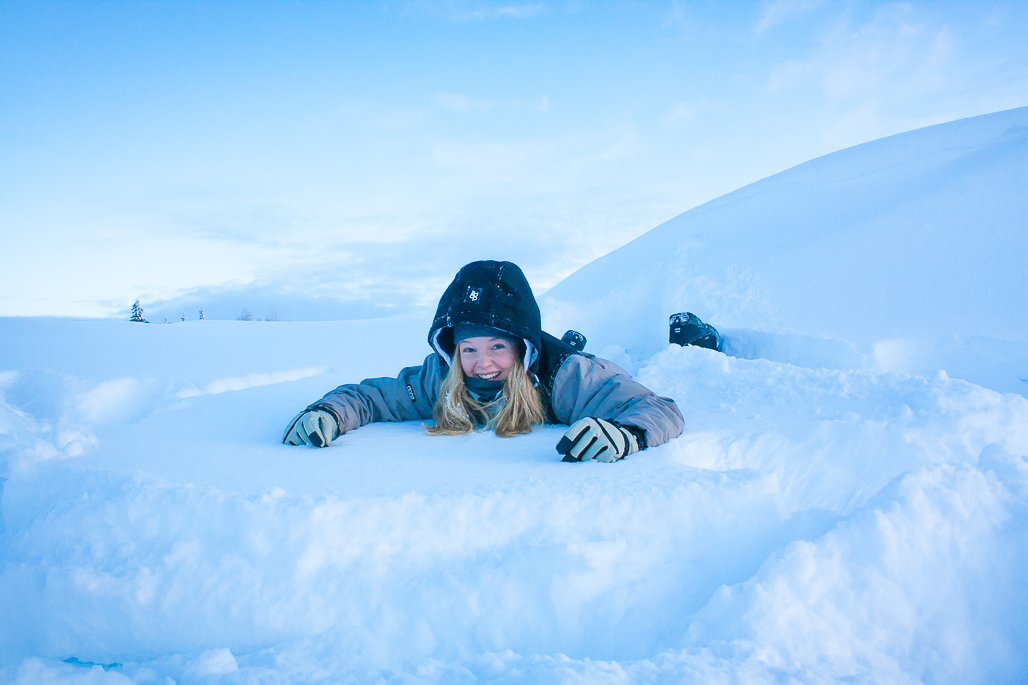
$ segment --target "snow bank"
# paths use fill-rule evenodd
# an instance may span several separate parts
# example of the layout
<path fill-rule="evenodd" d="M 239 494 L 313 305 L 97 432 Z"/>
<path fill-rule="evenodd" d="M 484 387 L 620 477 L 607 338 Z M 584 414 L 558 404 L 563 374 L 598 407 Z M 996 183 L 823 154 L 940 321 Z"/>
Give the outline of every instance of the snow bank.
<path fill-rule="evenodd" d="M 244 383 L 217 394 L 181 394 L 182 387 L 207 387 L 218 375 L 212 361 L 193 370 L 167 362 L 201 350 L 212 359 L 233 357 L 235 377 L 253 377 L 258 369 L 333 368 L 341 340 L 387 339 L 395 321 L 288 324 L 225 322 L 158 327 L 112 322 L 0 320 L 26 337 L 67 327 L 46 369 L 6 371 L 0 417 L 9 476 L 3 491 L 2 662 L 6 679 L 16 682 L 222 682 L 338 680 L 420 682 L 635 682 L 765 680 L 1015 681 L 1022 676 L 1027 603 L 1017 570 L 1025 557 L 1028 401 L 952 379 L 810 369 L 772 361 L 735 358 L 696 348 L 667 348 L 639 369 L 639 379 L 678 401 L 689 422 L 684 437 L 615 465 L 560 463 L 553 447 L 562 431 L 554 426 L 508 441 L 484 433 L 458 438 L 428 437 L 417 424 L 370 426 L 348 435 L 327 451 L 278 445 L 283 425 L 299 407 L 336 383 L 338 371 L 261 385 Z M 66 352 L 84 339 L 105 340 L 110 355 L 125 362 L 106 371 Z M 147 367 L 136 336 L 147 336 L 152 374 L 127 375 Z M 72 456 L 60 430 L 89 437 Z M 416 363 L 420 339 L 402 358 Z M 238 371 L 247 358 L 253 374 Z"/>
<path fill-rule="evenodd" d="M 576 328 L 592 339 L 597 349 L 619 343 L 635 361 L 650 357 L 667 343 L 667 316 L 690 310 L 742 341 L 742 355 L 796 363 L 796 352 L 809 359 L 811 348 L 820 352 L 818 363 L 828 367 L 930 375 L 939 370 L 1005 392 L 1028 394 L 1028 197 L 1023 185 L 1028 173 L 1028 107 L 929 127 L 856 146 L 808 162 L 692 209 L 577 271 L 542 297 L 548 329 Z"/>

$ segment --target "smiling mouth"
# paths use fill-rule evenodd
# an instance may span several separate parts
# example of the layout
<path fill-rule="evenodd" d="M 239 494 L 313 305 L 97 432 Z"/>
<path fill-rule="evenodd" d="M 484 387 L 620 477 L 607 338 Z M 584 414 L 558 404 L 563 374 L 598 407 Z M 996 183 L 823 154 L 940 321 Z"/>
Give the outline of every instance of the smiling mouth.
<path fill-rule="evenodd" d="M 498 376 L 500 372 L 498 371 L 493 373 L 485 374 L 478 374 L 478 378 L 486 380 L 493 380 Z"/>

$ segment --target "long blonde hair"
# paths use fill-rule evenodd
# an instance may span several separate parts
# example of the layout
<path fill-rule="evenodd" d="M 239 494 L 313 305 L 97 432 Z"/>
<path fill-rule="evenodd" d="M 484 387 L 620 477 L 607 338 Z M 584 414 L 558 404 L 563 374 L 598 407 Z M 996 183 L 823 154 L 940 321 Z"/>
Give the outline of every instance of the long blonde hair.
<path fill-rule="evenodd" d="M 515 360 L 503 385 L 502 394 L 505 404 L 495 418 L 489 422 L 485 405 L 475 399 L 467 389 L 460 359 L 460 348 L 458 344 L 448 373 L 442 384 L 439 397 L 433 409 L 435 424 L 426 428 L 431 435 L 454 435 L 467 434 L 482 424 L 493 429 L 497 436 L 508 437 L 531 432 L 533 424 L 543 423 L 545 417 L 541 394 L 520 359 Z"/>

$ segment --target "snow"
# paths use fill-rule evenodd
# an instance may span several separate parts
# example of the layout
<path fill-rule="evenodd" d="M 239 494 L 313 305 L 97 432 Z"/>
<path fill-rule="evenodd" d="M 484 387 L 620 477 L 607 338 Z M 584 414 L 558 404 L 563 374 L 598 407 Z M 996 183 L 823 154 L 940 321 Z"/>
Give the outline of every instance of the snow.
<path fill-rule="evenodd" d="M 687 213 L 580 271 L 542 298 L 549 331 L 573 326 L 590 337 L 589 348 L 631 370 L 648 387 L 676 399 L 688 422 L 684 436 L 615 464 L 563 464 L 554 450 L 562 429 L 546 426 L 519 438 L 427 436 L 419 423 L 368 425 L 323 450 L 283 446 L 280 435 L 295 412 L 339 383 L 394 373 L 426 356 L 428 315 L 317 323 L 196 321 L 166 325 L 42 318 L 0 318 L 0 469 L 3 519 L 0 571 L 0 681 L 21 683 L 466 682 L 1022 682 L 1028 672 L 1028 593 L 1022 570 L 1028 561 L 1028 421 L 1024 273 L 1028 252 L 1023 192 L 1025 110 L 1015 110 L 888 138 L 819 159 Z M 689 308 L 727 331 L 730 355 L 665 345 L 667 314 Z M 961 260 L 992 265 L 990 282 L 978 288 Z M 973 192 L 952 195 L 962 183 L 982 190 L 989 181 L 989 214 Z M 931 264 L 912 266 L 910 226 Z M 844 222 L 818 220 L 807 203 Z M 980 240 L 984 215 L 996 241 Z M 936 210 L 942 187 L 955 200 Z M 877 272 L 862 271 L 879 253 Z"/>
<path fill-rule="evenodd" d="M 543 296 L 544 328 L 587 331 L 597 350 L 618 343 L 635 361 L 650 358 L 667 340 L 667 317 L 674 312 L 692 311 L 739 343 L 730 353 L 809 365 L 926 375 L 945 368 L 952 375 L 1005 392 L 1028 393 L 1028 191 L 1028 107 L 934 126 L 860 145 L 807 162 L 686 212 L 579 270 Z"/>

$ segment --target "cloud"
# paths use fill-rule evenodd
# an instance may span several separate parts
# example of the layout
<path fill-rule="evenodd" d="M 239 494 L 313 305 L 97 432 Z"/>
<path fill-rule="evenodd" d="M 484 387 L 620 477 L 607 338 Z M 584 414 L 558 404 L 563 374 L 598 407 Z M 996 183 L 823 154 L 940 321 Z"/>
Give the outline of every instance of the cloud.
<path fill-rule="evenodd" d="M 532 18 L 548 11 L 548 7 L 541 3 L 515 3 L 492 8 L 495 16 L 501 17 L 524 18 Z M 491 16 L 487 13 L 486 16 Z"/>
<path fill-rule="evenodd" d="M 680 102 L 673 109 L 662 118 L 661 123 L 665 126 L 669 126 L 681 121 L 691 121 L 695 115 L 695 107 L 689 103 L 685 102 Z"/>
<path fill-rule="evenodd" d="M 332 270 L 326 269 L 308 279 L 299 275 L 292 277 L 282 277 L 250 283 L 231 283 L 192 289 L 174 297 L 146 304 L 145 315 L 151 322 L 160 322 L 166 319 L 176 323 L 184 315 L 188 321 L 196 321 L 202 308 L 206 319 L 217 320 L 231 320 L 239 318 L 244 310 L 250 312 L 255 320 L 284 320 L 295 321 L 318 320 L 344 320 L 378 318 L 392 315 L 408 304 L 400 297 L 373 298 L 371 292 L 366 295 L 349 292 L 344 286 L 325 293 L 324 283 L 333 277 Z M 341 280 L 345 278 L 337 272 L 335 278 Z"/>
<path fill-rule="evenodd" d="M 433 158 L 438 165 L 454 175 L 453 182 L 468 186 L 479 186 L 503 182 L 513 182 L 521 180 L 534 168 L 541 175 L 559 147 L 555 141 L 544 139 L 507 142 L 467 142 L 451 140 L 439 140 L 434 147 Z"/>
<path fill-rule="evenodd" d="M 358 122 L 366 130 L 380 132 L 400 132 L 412 130 L 425 122 L 426 113 L 421 111 L 410 110 L 402 111 L 383 112 L 377 115 L 366 118 Z"/>
<path fill-rule="evenodd" d="M 401 14 L 414 17 L 423 16 L 441 16 L 452 21 L 473 21 L 495 19 L 530 19 L 549 12 L 550 8 L 547 4 L 539 2 L 491 2 L 487 0 L 445 0 L 441 1 L 418 0 L 407 3 Z"/>
<path fill-rule="evenodd" d="M 548 97 L 544 96 L 536 101 L 528 101 L 520 99 L 501 101 L 476 100 L 466 95 L 440 92 L 433 95 L 433 99 L 438 107 L 452 112 L 463 113 L 478 112 L 493 109 L 502 111 L 519 110 L 530 110 L 544 113 L 549 111 L 551 106 Z"/>
<path fill-rule="evenodd" d="M 511 260 L 522 267 L 538 295 L 578 268 L 636 236 L 641 227 L 647 228 L 654 222 L 640 217 L 652 210 L 645 198 L 629 197 L 623 201 L 631 205 L 612 214 L 610 205 L 596 202 L 596 198 L 561 203 L 558 199 L 541 208 L 526 195 L 509 198 L 488 198 L 467 202 L 461 209 L 449 208 L 430 221 L 421 221 L 402 242 L 377 242 L 352 235 L 320 250 L 318 262 L 302 264 L 291 261 L 279 272 L 267 273 L 248 282 L 235 282 L 189 289 L 167 298 L 144 300 L 145 316 L 151 321 L 178 321 L 184 312 L 190 321 L 195 321 L 202 306 L 208 319 L 236 319 L 244 307 L 257 319 L 276 318 L 285 321 L 360 319 L 432 312 L 442 292 L 461 266 L 477 259 Z M 121 315 L 127 319 L 127 301 Z"/>
<path fill-rule="evenodd" d="M 803 60 L 788 60 L 774 66 L 767 85 L 771 94 L 815 88 L 830 99 L 865 99 L 889 92 L 918 93 L 942 84 L 940 78 L 941 68 L 953 57 L 952 37 L 947 26 L 932 26 L 909 6 L 890 6 L 877 10 L 871 20 L 863 24 L 853 25 L 846 13 L 837 18 L 822 31 L 809 57 Z"/>
<path fill-rule="evenodd" d="M 757 33 L 761 33 L 791 17 L 813 11 L 823 4 L 822 0 L 774 0 L 766 5 L 760 20 L 755 29 Z"/>
<path fill-rule="evenodd" d="M 633 126 L 623 126 L 611 133 L 609 138 L 601 149 L 589 152 L 572 160 L 569 165 L 569 170 L 576 173 L 602 162 L 627 159 L 636 156 L 640 149 L 639 134 Z"/>
<path fill-rule="evenodd" d="M 577 14 L 587 9 L 588 5 L 584 0 L 568 0 L 563 7 L 566 14 Z"/>
<path fill-rule="evenodd" d="M 465 95 L 460 94 L 440 93 L 435 93 L 434 98 L 438 106 L 451 111 L 461 113 L 466 113 L 474 111 L 482 111 L 490 108 L 491 104 L 486 101 L 480 101 L 474 100 Z"/>

